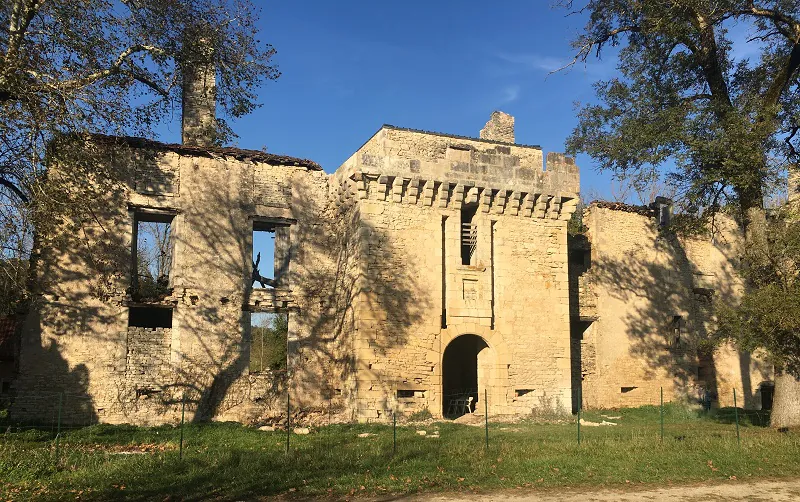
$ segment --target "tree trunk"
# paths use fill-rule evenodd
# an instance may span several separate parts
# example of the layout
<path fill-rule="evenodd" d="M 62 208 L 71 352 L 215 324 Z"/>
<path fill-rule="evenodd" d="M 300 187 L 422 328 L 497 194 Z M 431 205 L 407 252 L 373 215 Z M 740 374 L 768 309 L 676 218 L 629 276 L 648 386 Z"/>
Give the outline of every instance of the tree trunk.
<path fill-rule="evenodd" d="M 775 428 L 790 427 L 796 427 L 800 426 L 800 380 L 788 373 L 783 372 L 776 369 L 775 376 L 775 388 L 773 404 L 773 408 L 771 414 L 771 427 Z"/>

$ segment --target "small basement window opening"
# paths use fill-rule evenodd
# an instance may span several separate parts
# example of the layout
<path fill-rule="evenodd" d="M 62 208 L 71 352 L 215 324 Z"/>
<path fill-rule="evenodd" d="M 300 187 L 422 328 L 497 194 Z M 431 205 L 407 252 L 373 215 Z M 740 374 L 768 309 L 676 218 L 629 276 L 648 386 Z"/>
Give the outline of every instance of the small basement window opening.
<path fill-rule="evenodd" d="M 131 306 L 129 309 L 129 314 L 128 327 L 138 327 L 154 329 L 157 328 L 172 328 L 173 309 L 169 307 L 139 306 Z"/>
<path fill-rule="evenodd" d="M 273 288 L 284 283 L 289 264 L 289 226 L 269 222 L 256 221 L 253 226 L 252 273 L 252 287 Z"/>
<path fill-rule="evenodd" d="M 462 265 L 475 265 L 475 258 L 478 234 L 477 233 L 477 226 L 474 222 L 478 207 L 478 203 L 470 203 L 462 206 L 461 213 L 461 251 Z"/>
<path fill-rule="evenodd" d="M 250 373 L 259 373 L 267 371 L 281 371 L 287 369 L 288 313 L 250 313 L 250 348 L 249 367 Z"/>
<path fill-rule="evenodd" d="M 621 387 L 620 393 L 628 393 L 638 388 L 639 387 L 632 386 L 628 386 L 626 387 Z"/>
<path fill-rule="evenodd" d="M 170 279 L 173 260 L 173 250 L 172 225 L 174 215 L 162 213 L 136 213 L 134 217 L 134 236 L 133 255 L 134 259 L 133 290 L 135 300 L 144 302 L 153 301 L 160 301 L 172 293 Z"/>

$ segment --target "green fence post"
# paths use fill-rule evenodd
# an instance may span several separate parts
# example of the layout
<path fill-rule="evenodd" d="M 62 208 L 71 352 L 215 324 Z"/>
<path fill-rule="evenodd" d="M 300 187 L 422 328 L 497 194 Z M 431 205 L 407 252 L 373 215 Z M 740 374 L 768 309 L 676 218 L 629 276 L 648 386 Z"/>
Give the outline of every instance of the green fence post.
<path fill-rule="evenodd" d="M 660 390 L 660 439 L 663 443 L 664 435 L 664 408 L 663 389 L 663 385 Z"/>
<path fill-rule="evenodd" d="M 184 439 L 185 410 L 186 399 L 186 395 L 185 390 L 182 397 L 182 403 L 181 424 L 180 428 L 179 451 L 179 460 L 182 460 L 183 445 Z"/>
<path fill-rule="evenodd" d="M 489 447 L 489 442 L 488 419 L 488 394 L 487 389 L 484 389 L 484 393 L 485 415 L 485 442 L 487 451 Z"/>
<path fill-rule="evenodd" d="M 287 425 L 286 448 L 286 455 L 288 455 L 290 450 L 290 442 L 291 428 L 290 405 L 290 394 L 288 388 L 287 391 Z"/>
<path fill-rule="evenodd" d="M 55 453 L 54 464 L 57 468 L 59 462 L 60 448 L 61 421 L 62 416 L 63 396 L 63 392 L 59 392 L 59 396 L 57 416 L 57 433 L 55 437 Z"/>
<path fill-rule="evenodd" d="M 581 420 L 582 398 L 582 389 L 579 388 L 578 394 L 579 400 L 578 398 L 577 423 L 577 442 L 579 446 L 581 443 L 581 431 L 580 424 Z"/>
<path fill-rule="evenodd" d="M 737 442 L 737 446 L 741 447 L 740 446 L 740 435 L 739 428 L 738 411 L 736 395 L 736 389 L 734 388 L 733 390 L 734 408 L 736 428 Z"/>
<path fill-rule="evenodd" d="M 396 409 L 392 412 L 393 418 L 393 455 L 397 454 L 396 453 Z"/>

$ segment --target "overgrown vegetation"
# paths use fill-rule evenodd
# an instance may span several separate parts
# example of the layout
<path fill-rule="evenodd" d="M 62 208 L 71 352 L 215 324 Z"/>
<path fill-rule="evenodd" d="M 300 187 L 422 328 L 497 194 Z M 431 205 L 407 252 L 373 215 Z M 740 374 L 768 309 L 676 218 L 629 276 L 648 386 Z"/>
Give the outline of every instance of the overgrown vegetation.
<path fill-rule="evenodd" d="M 269 326 L 252 326 L 251 331 L 251 339 L 250 362 L 249 367 L 251 373 L 260 372 L 269 370 L 278 371 L 286 369 L 287 357 L 288 314 L 277 314 L 271 317 Z"/>
<path fill-rule="evenodd" d="M 614 421 L 618 426 L 582 427 L 582 445 L 577 445 L 575 421 L 559 424 L 525 421 L 518 423 L 490 423 L 490 449 L 484 449 L 484 428 L 440 422 L 424 426 L 429 436 L 417 435 L 421 427 L 398 426 L 396 455 L 392 455 L 392 428 L 384 425 L 334 425 L 312 430 L 308 436 L 292 435 L 290 455 L 285 454 L 286 437 L 284 431 L 266 432 L 233 424 L 186 425 L 184 459 L 178 460 L 179 429 L 172 427 L 144 428 L 100 425 L 66 433 L 62 440 L 59 466 L 54 466 L 54 442 L 42 440 L 41 433 L 8 433 L 0 436 L 0 495 L 5 499 L 61 500 L 78 496 L 83 500 L 136 499 L 159 497 L 243 499 L 277 494 L 342 497 L 353 494 L 368 495 L 437 491 L 472 491 L 522 487 L 527 488 L 577 486 L 622 486 L 800 475 L 800 440 L 796 432 L 783 433 L 751 424 L 765 419 L 760 414 L 742 415 L 742 448 L 738 448 L 732 410 L 723 410 L 709 416 L 701 416 L 693 409 L 673 404 L 666 407 L 664 443 L 659 440 L 659 408 L 650 406 L 636 409 L 585 412 L 585 421 Z M 437 430 L 440 437 L 428 437 Z"/>

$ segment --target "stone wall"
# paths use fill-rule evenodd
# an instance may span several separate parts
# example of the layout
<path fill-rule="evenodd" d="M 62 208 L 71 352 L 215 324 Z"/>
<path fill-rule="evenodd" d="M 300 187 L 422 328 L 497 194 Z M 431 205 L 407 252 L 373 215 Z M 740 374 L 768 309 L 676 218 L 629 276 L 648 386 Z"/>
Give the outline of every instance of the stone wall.
<path fill-rule="evenodd" d="M 736 271 L 736 261 L 742 240 L 735 222 L 721 215 L 716 219 L 713 234 L 682 238 L 669 228 L 660 228 L 654 216 L 647 209 L 621 205 L 591 204 L 584 215 L 590 249 L 591 265 L 583 277 L 591 286 L 583 290 L 580 302 L 596 305 L 595 316 L 573 333 L 580 341 L 583 404 L 587 407 L 637 406 L 644 404 L 657 404 L 662 386 L 666 401 L 677 399 L 698 400 L 706 391 L 719 397 L 719 404 L 724 406 L 732 403 L 732 390 L 735 386 L 748 407 L 760 407 L 759 384 L 771 380 L 771 368 L 760 358 L 726 346 L 705 357 L 698 350 L 713 328 L 711 300 L 730 302 L 742 295 L 743 283 Z"/>

